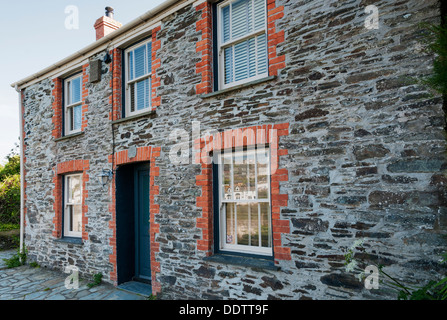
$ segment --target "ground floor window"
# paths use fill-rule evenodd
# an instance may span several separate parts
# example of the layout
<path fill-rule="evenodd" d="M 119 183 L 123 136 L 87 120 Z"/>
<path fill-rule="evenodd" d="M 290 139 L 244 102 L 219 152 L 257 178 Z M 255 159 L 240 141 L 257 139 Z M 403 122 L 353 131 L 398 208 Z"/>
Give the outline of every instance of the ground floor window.
<path fill-rule="evenodd" d="M 82 237 L 82 174 L 71 174 L 64 177 L 64 236 L 71 237 Z"/>
<path fill-rule="evenodd" d="M 272 237 L 270 191 L 270 156 L 268 148 L 259 148 L 234 151 L 224 151 L 218 155 L 217 164 L 218 168 L 219 212 L 219 250 L 262 255 L 272 255 Z"/>

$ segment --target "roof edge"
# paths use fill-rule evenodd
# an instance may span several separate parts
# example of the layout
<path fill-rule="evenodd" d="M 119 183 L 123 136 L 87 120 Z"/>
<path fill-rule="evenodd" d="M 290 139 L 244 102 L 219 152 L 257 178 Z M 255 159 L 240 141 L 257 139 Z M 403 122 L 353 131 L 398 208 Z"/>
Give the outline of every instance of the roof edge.
<path fill-rule="evenodd" d="M 153 9 L 148 11 L 144 14 L 136 18 L 130 22 L 106 36 L 96 41 L 73 54 L 57 62 L 42 70 L 35 73 L 21 80 L 15 82 L 11 84 L 11 87 L 16 88 L 20 88 L 30 82 L 41 77 L 46 74 L 56 69 L 61 67 L 74 60 L 84 56 L 93 50 L 109 42 L 134 28 L 140 24 L 146 22 L 151 18 L 177 3 L 183 0 L 167 0 Z"/>

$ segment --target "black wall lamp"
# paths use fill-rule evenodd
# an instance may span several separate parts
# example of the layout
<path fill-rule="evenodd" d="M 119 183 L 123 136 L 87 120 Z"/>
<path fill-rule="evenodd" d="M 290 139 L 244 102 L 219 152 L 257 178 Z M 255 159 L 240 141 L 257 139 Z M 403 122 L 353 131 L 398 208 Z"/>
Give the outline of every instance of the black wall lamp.
<path fill-rule="evenodd" d="M 100 180 L 103 186 L 105 186 L 109 181 L 113 179 L 113 171 L 111 170 L 103 169 L 101 174 L 100 176 Z"/>

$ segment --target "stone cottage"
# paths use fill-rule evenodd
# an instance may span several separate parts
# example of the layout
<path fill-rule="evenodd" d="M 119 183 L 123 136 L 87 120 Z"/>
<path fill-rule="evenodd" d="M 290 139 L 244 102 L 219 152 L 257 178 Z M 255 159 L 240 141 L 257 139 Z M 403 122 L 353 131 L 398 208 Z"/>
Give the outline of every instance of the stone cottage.
<path fill-rule="evenodd" d="M 111 7 L 95 24 L 97 41 L 50 67 L 13 84 L 20 94 L 23 135 L 24 240 L 30 260 L 44 267 L 62 270 L 74 265 L 85 278 L 101 272 L 104 281 L 117 285 L 130 281 L 147 281 L 159 299 L 395 299 L 395 293 L 387 288 L 369 289 L 345 268 L 344 255 L 356 240 L 363 240 L 364 252 L 359 252 L 355 258 L 384 265 L 387 271 L 406 284 L 424 284 L 446 272 L 439 259 L 446 247 L 447 216 L 444 171 L 446 167 L 443 101 L 416 80 L 431 72 L 433 56 L 425 50 L 423 22 L 441 22 L 440 4 L 434 0 L 364 0 L 342 1 L 312 0 L 170 0 L 123 26 L 115 20 Z"/>

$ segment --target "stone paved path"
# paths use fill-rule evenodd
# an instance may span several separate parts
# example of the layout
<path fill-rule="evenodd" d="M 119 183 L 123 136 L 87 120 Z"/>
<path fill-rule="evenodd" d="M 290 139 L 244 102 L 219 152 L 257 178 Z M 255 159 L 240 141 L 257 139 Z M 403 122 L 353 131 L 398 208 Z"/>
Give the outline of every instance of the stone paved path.
<path fill-rule="evenodd" d="M 88 281 L 79 280 L 79 289 L 65 289 L 65 278 L 68 276 L 59 272 L 42 268 L 33 268 L 27 265 L 10 269 L 6 269 L 3 259 L 8 258 L 15 254 L 17 250 L 0 251 L 0 300 L 144 300 L 148 298 L 145 296 L 121 290 L 109 284 L 102 284 L 89 289 L 87 286 Z"/>

